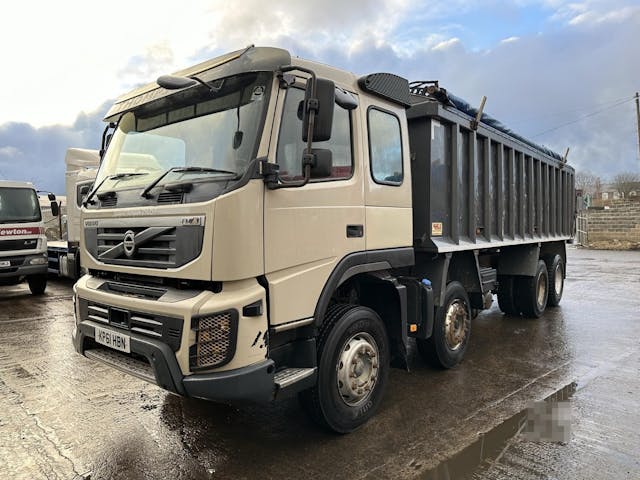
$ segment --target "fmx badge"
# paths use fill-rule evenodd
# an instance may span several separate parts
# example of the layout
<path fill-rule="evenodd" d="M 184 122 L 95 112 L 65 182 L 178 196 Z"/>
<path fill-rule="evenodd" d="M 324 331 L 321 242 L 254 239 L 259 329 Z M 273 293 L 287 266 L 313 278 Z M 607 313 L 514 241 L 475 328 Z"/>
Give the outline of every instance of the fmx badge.
<path fill-rule="evenodd" d="M 182 217 L 181 222 L 182 226 L 200 226 L 204 224 L 204 220 L 203 216 L 194 216 L 190 217 Z"/>
<path fill-rule="evenodd" d="M 442 236 L 443 229 L 443 225 L 442 222 L 432 222 L 431 233 L 432 236 Z"/>

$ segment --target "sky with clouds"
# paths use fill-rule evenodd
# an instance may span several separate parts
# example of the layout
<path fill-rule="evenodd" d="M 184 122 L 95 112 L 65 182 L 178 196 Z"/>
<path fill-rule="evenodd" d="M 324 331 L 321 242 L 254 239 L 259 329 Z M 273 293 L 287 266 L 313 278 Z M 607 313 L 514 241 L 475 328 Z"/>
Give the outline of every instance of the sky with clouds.
<path fill-rule="evenodd" d="M 387 70 L 412 80 L 438 79 L 443 87 L 475 104 L 483 94 L 488 97 L 485 111 L 523 135 L 563 153 L 570 146 L 569 162 L 577 169 L 609 178 L 621 171 L 640 172 L 634 95 L 640 88 L 640 5 L 637 0 L 519 0 L 507 1 L 433 0 L 427 2 L 400 0 L 326 0 L 319 2 L 246 0 L 239 2 L 196 0 L 185 2 L 113 0 L 105 4 L 77 0 L 13 2 L 3 5 L 0 20 L 0 43 L 4 45 L 0 73 L 3 79 L 0 98 L 0 178 L 30 180 L 38 187 L 64 193 L 64 156 L 67 146 L 98 148 L 103 127 L 101 120 L 113 98 L 137 85 L 148 82 L 161 75 L 250 44 L 284 47 L 296 55 L 330 64 L 361 74 Z"/>

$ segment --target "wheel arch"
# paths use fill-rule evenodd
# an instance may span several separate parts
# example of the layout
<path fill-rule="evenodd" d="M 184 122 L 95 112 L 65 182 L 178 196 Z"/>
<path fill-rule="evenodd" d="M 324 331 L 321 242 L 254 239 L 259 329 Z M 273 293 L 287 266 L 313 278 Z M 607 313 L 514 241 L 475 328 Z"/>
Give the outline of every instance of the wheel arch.
<path fill-rule="evenodd" d="M 403 368 L 407 367 L 407 346 L 408 342 L 407 325 L 407 294 L 406 287 L 399 282 L 389 271 L 389 269 L 412 266 L 414 262 L 414 255 L 413 248 L 390 249 L 355 253 L 347 256 L 337 265 L 327 281 L 319 298 L 314 314 L 314 324 L 319 328 L 323 321 L 328 307 L 340 287 L 355 288 L 358 292 L 358 304 L 370 308 L 380 316 L 386 328 L 390 343 L 392 358 L 392 365 Z"/>
<path fill-rule="evenodd" d="M 410 266 L 414 265 L 414 251 L 412 247 L 357 252 L 351 253 L 343 258 L 336 266 L 330 275 L 322 290 L 314 311 L 314 324 L 319 327 L 324 319 L 325 314 L 333 296 L 339 287 L 354 277 L 363 278 L 374 275 L 379 272 L 385 272 L 390 269 Z"/>

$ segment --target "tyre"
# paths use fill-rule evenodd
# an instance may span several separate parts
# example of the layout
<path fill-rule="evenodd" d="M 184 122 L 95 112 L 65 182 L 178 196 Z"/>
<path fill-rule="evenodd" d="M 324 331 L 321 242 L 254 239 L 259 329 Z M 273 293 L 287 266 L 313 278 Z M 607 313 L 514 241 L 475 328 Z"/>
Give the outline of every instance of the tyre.
<path fill-rule="evenodd" d="M 460 363 L 468 346 L 471 330 L 471 310 L 468 296 L 463 286 L 458 282 L 451 282 L 446 287 L 444 304 L 436 309 L 432 336 L 427 339 L 416 339 L 418 351 L 427 362 L 439 368 L 451 368 Z"/>
<path fill-rule="evenodd" d="M 533 277 L 519 277 L 516 279 L 515 292 L 515 301 L 518 311 L 526 317 L 533 318 L 539 318 L 543 314 L 546 307 L 549 289 L 548 274 L 546 265 L 543 260 L 539 260 L 536 272 Z"/>
<path fill-rule="evenodd" d="M 328 310 L 319 335 L 317 348 L 318 362 L 318 380 L 314 387 L 299 394 L 299 398 L 303 407 L 317 423 L 338 433 L 349 433 L 361 426 L 375 414 L 382 400 L 389 369 L 389 342 L 384 324 L 375 311 L 365 307 L 341 304 L 332 306 Z"/>
<path fill-rule="evenodd" d="M 563 294 L 565 273 L 564 262 L 560 255 L 555 255 L 550 257 L 545 258 L 545 263 L 547 268 L 548 278 L 548 290 L 547 307 L 554 307 L 559 305 Z"/>
<path fill-rule="evenodd" d="M 46 273 L 41 275 L 36 275 L 28 276 L 27 279 L 31 293 L 37 295 L 43 294 L 46 288 L 47 284 L 47 277 Z"/>
<path fill-rule="evenodd" d="M 498 277 L 498 290 L 497 295 L 499 308 L 506 314 L 515 315 L 519 315 L 514 298 L 514 285 L 515 279 L 513 276 L 503 275 Z"/>

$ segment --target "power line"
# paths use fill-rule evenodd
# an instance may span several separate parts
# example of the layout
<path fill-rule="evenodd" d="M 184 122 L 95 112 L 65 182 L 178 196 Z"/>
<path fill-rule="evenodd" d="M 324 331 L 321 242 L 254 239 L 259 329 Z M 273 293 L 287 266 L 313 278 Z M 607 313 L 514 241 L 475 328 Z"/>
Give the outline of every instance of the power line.
<path fill-rule="evenodd" d="M 531 138 L 535 138 L 550 132 L 557 130 L 561 128 L 578 122 L 584 119 L 594 116 L 598 114 L 616 107 L 628 102 L 633 101 L 636 97 L 627 98 L 614 104 L 609 106 L 592 112 L 582 116 L 576 119 L 559 125 L 554 127 L 531 136 Z"/>
<path fill-rule="evenodd" d="M 540 119 L 556 117 L 564 115 L 571 113 L 575 113 L 595 108 L 609 106 L 615 103 L 624 101 L 628 99 L 628 97 L 624 97 L 616 99 L 605 102 L 598 103 L 576 108 L 546 113 L 539 115 L 531 116 L 519 119 L 514 122 L 515 126 L 516 125 L 524 123 L 528 123 L 535 120 L 539 121 Z"/>

